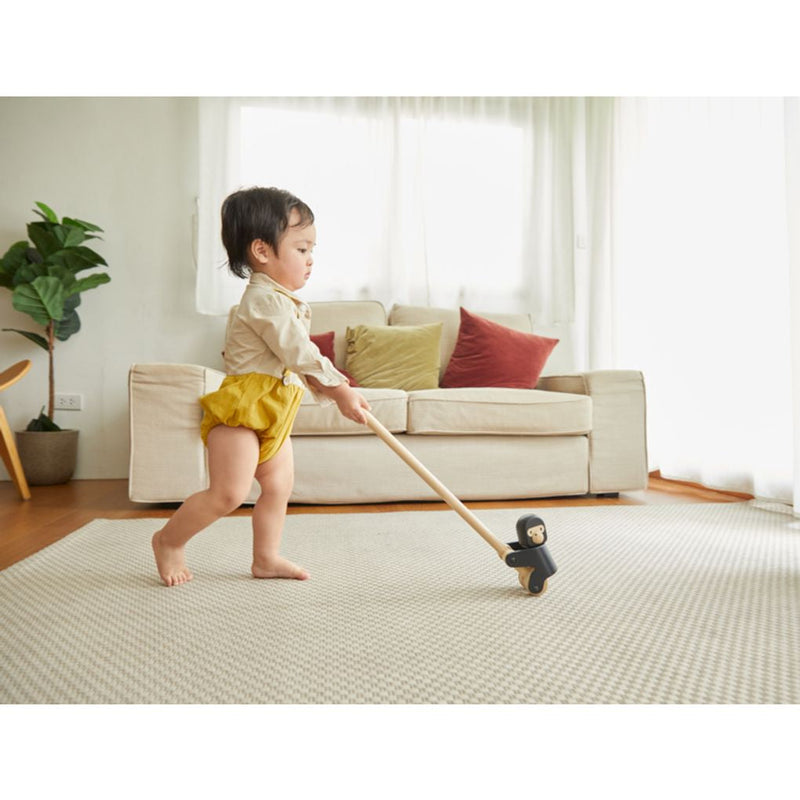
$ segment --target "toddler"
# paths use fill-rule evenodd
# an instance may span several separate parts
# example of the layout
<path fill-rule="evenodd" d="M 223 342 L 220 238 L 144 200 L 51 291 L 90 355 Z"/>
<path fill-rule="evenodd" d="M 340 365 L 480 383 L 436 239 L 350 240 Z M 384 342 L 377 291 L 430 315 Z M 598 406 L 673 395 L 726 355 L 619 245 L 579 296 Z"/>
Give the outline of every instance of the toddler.
<path fill-rule="evenodd" d="M 323 403 L 335 402 L 344 416 L 362 424 L 366 422 L 362 409 L 371 407 L 309 338 L 310 310 L 294 293 L 305 285 L 311 274 L 316 236 L 313 211 L 294 195 L 279 189 L 257 187 L 232 193 L 222 204 L 222 237 L 232 274 L 249 280 L 227 335 L 224 354 L 226 376 L 218 390 L 199 399 L 204 411 L 200 432 L 208 452 L 209 488 L 190 496 L 151 540 L 159 573 L 166 586 L 180 585 L 193 578 L 184 561 L 184 547 L 191 537 L 245 502 L 255 475 L 262 491 L 252 511 L 253 543 L 253 577 L 307 579 L 307 571 L 280 556 L 279 549 L 294 472 L 290 433 L 305 386 Z"/>

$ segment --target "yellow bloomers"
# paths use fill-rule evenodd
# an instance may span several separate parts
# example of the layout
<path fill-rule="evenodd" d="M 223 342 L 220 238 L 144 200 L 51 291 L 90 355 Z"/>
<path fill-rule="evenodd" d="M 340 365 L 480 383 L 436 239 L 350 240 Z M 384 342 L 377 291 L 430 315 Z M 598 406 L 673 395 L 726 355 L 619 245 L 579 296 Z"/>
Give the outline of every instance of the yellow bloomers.
<path fill-rule="evenodd" d="M 201 436 L 205 445 L 211 428 L 221 424 L 233 427 L 245 427 L 253 430 L 258 436 L 260 443 L 259 464 L 268 461 L 276 454 L 290 433 L 303 395 L 303 388 L 270 375 L 258 373 L 225 376 L 219 389 L 200 398 L 204 413 L 201 425 Z"/>

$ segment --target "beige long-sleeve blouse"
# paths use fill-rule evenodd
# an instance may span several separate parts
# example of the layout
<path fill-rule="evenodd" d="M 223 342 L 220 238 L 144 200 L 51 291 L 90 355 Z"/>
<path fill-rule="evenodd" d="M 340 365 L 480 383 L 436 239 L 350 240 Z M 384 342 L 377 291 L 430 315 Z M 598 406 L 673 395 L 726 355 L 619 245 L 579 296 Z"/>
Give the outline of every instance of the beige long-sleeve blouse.
<path fill-rule="evenodd" d="M 228 329 L 224 354 L 225 368 L 228 376 L 256 372 L 271 375 L 311 390 L 317 400 L 323 404 L 332 402 L 329 398 L 319 395 L 306 381 L 304 376 L 310 375 L 326 386 L 336 386 L 347 380 L 319 350 L 309 337 L 311 318 L 311 310 L 307 303 L 263 273 L 253 272 Z"/>

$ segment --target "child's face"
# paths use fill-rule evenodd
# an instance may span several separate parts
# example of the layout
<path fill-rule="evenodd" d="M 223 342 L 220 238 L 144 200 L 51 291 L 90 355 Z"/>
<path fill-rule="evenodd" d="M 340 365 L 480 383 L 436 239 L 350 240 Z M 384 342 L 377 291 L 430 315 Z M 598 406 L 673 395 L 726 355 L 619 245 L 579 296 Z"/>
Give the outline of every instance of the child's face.
<path fill-rule="evenodd" d="M 295 291 L 304 287 L 310 276 L 313 263 L 312 251 L 316 243 L 316 230 L 314 224 L 303 227 L 295 227 L 300 220 L 300 215 L 296 209 L 292 209 L 288 227 L 278 245 L 277 254 L 268 245 L 264 245 L 265 253 L 263 264 L 260 259 L 254 268 L 267 274 L 275 281 L 291 291 Z"/>

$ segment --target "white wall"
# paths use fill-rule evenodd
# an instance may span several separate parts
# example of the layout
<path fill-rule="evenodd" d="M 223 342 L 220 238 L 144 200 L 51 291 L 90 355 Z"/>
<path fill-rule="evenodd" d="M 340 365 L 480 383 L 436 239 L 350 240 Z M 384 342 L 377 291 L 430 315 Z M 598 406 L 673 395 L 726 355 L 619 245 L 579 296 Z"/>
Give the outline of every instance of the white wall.
<path fill-rule="evenodd" d="M 189 98 L 0 98 L 0 254 L 25 235 L 26 223 L 38 218 L 32 211 L 36 200 L 50 205 L 59 216 L 74 216 L 104 227 L 103 241 L 93 243 L 109 264 L 110 283 L 83 294 L 79 311 L 83 329 L 56 348 L 56 391 L 83 394 L 84 411 L 57 411 L 55 417 L 60 426 L 81 430 L 76 478 L 127 478 L 129 450 L 127 376 L 131 363 L 149 361 L 186 362 L 222 366 L 208 356 L 219 351 L 224 332 L 224 319 L 201 316 L 194 311 L 193 215 L 197 184 L 197 102 Z M 17 334 L 0 332 L 0 370 L 24 357 L 33 360 L 33 369 L 22 381 L 0 394 L 0 400 L 13 430 L 22 429 L 47 400 L 47 353 Z M 32 319 L 13 310 L 10 291 L 0 287 L 0 326 L 36 330 Z M 0 465 L 0 480 L 9 477 Z"/>

